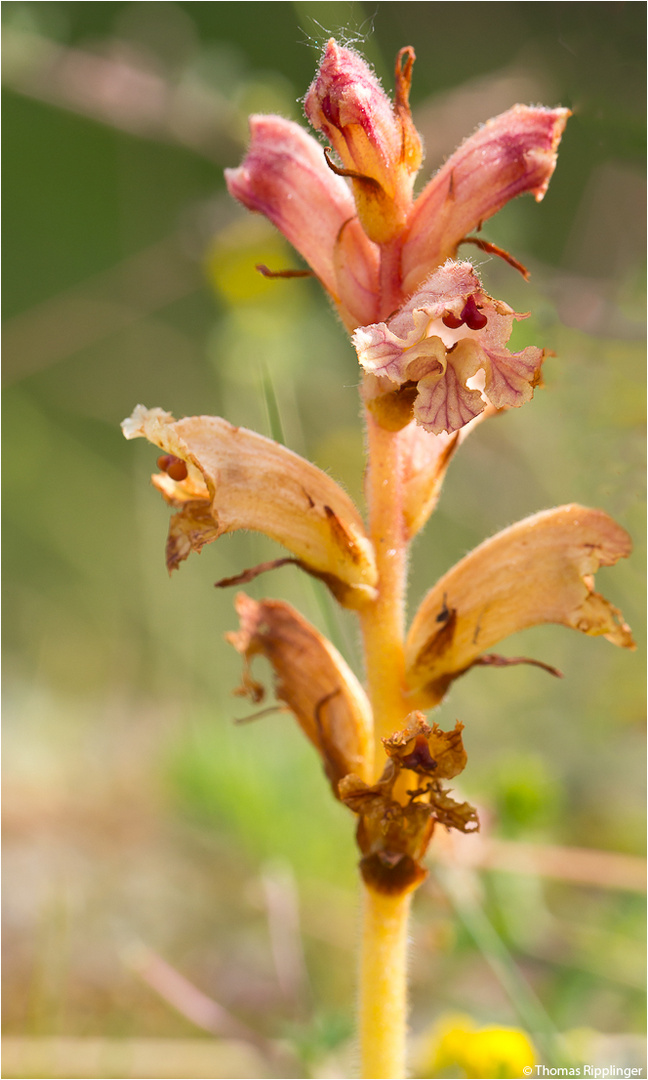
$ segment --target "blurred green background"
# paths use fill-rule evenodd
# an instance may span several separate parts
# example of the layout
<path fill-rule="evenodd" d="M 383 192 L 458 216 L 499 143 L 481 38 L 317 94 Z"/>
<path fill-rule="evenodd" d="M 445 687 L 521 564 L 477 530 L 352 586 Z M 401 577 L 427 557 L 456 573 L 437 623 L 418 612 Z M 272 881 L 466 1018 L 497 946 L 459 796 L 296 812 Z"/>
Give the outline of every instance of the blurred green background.
<path fill-rule="evenodd" d="M 643 1065 L 644 637 L 644 193 L 645 5 L 638 3 L 4 3 L 4 332 L 5 1076 L 349 1076 L 353 1067 L 356 877 L 351 815 L 331 800 L 315 755 L 285 714 L 236 727 L 247 706 L 231 696 L 241 670 L 222 634 L 236 625 L 231 594 L 213 590 L 213 582 L 281 552 L 262 536 L 225 536 L 169 579 L 163 561 L 168 512 L 149 483 L 156 451 L 122 439 L 118 424 L 139 401 L 181 415 L 212 413 L 280 439 L 333 474 L 361 500 L 362 454 L 355 353 L 314 282 L 262 280 L 253 265 L 300 265 L 271 227 L 231 202 L 221 172 L 241 161 L 250 111 L 274 111 L 297 120 L 323 44 L 331 32 L 363 49 L 390 90 L 395 52 L 408 43 L 417 51 L 411 102 L 426 145 L 425 179 L 477 124 L 520 100 L 574 109 L 546 200 L 519 199 L 486 224 L 484 236 L 514 252 L 533 272 L 528 285 L 506 264 L 477 256 L 488 290 L 530 315 L 516 339 L 555 350 L 533 403 L 479 428 L 451 466 L 439 509 L 414 548 L 410 609 L 439 575 L 486 536 L 537 510 L 572 500 L 607 509 L 635 538 L 633 559 L 598 575 L 598 588 L 625 612 L 640 646 L 634 655 L 554 626 L 525 632 L 501 651 L 535 656 L 565 672 L 561 682 L 536 669 L 478 670 L 461 680 L 435 717 L 445 728 L 461 718 L 470 761 L 459 790 L 481 808 L 482 837 L 437 844 L 429 881 L 417 900 L 412 936 L 412 1030 L 419 1076 L 432 1075 L 426 1032 L 447 1013 L 466 1012 L 477 1025 L 515 1025 L 528 1031 L 545 1053 L 606 1065 Z M 328 635 L 359 670 L 353 616 L 339 613 L 320 585 L 288 566 L 246 586 L 250 595 L 287 598 Z M 193 987 L 229 1011 L 220 1019 Z"/>

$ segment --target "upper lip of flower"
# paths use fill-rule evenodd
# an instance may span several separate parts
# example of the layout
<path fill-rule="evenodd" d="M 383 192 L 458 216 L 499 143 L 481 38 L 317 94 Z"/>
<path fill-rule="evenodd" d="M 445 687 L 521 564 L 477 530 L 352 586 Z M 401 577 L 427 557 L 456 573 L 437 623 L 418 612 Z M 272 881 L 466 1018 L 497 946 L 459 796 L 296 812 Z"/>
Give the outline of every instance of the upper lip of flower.
<path fill-rule="evenodd" d="M 403 286 L 406 294 L 417 288 L 433 269 L 454 255 L 462 240 L 516 196 L 529 192 L 539 201 L 543 199 L 556 165 L 558 147 L 571 110 L 563 108 L 552 109 L 518 104 L 485 123 L 469 136 L 430 180 L 414 203 L 404 235 L 402 260 Z"/>
<path fill-rule="evenodd" d="M 251 144 L 242 166 L 224 171 L 229 192 L 250 210 L 262 213 L 278 228 L 301 254 L 334 300 L 347 326 L 354 326 L 377 318 L 376 296 L 378 291 L 378 249 L 368 238 L 357 220 L 354 200 L 346 181 L 332 172 L 327 164 L 320 144 L 299 125 L 277 116 L 254 116 L 250 118 Z"/>

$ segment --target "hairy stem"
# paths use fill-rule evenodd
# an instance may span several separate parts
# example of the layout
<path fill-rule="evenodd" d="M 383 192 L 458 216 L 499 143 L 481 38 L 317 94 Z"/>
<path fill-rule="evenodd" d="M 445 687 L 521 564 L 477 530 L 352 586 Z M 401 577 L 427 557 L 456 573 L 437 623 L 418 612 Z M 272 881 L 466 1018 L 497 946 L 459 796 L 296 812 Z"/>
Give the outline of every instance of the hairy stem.
<path fill-rule="evenodd" d="M 378 595 L 376 600 L 362 612 L 361 621 L 364 645 L 367 686 L 374 717 L 378 773 L 382 771 L 384 760 L 380 739 L 398 730 L 409 710 L 404 691 L 404 616 L 407 563 L 407 539 L 403 521 L 401 448 L 399 434 L 385 430 L 367 412 L 368 456 L 367 493 L 370 521 L 370 535 L 374 545 L 378 570 Z"/>
<path fill-rule="evenodd" d="M 385 895 L 364 886 L 363 928 L 361 948 L 360 989 L 360 1038 L 362 1057 L 362 1078 L 401 1078 L 406 1076 L 407 986 L 407 925 L 411 894 Z"/>
<path fill-rule="evenodd" d="M 377 599 L 362 613 L 361 621 L 364 643 L 367 687 L 374 715 L 377 775 L 381 772 L 386 760 L 380 739 L 401 728 L 409 710 L 405 695 L 404 626 L 407 561 L 407 539 L 403 522 L 401 448 L 399 434 L 382 429 L 368 412 L 367 417 L 368 451 L 367 495 L 370 519 L 370 532 L 375 548 L 379 576 Z M 365 885 L 360 973 L 360 1041 L 363 1078 L 401 1078 L 406 1076 L 406 1020 L 407 1012 L 406 945 L 410 894 L 384 895 Z"/>

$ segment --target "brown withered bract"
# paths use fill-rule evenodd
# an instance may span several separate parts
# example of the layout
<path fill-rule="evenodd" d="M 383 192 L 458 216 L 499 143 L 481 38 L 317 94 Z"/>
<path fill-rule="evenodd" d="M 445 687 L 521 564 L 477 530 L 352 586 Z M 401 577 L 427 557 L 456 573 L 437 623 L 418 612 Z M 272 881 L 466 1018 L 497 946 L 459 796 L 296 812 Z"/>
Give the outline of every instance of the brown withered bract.
<path fill-rule="evenodd" d="M 458 775 L 464 769 L 467 759 L 461 735 L 464 726 L 458 721 L 453 731 L 444 732 L 436 725 L 428 726 L 422 713 L 413 712 L 405 728 L 383 741 L 388 760 L 380 780 L 371 786 L 357 776 L 349 775 L 340 781 L 339 790 L 341 800 L 360 817 L 356 838 L 362 854 L 360 867 L 364 880 L 377 891 L 390 894 L 407 892 L 417 887 L 427 874 L 419 862 L 425 853 L 436 823 L 465 832 L 475 831 L 479 826 L 475 810 L 467 803 L 456 803 L 438 781 Z M 396 783 L 404 769 L 422 780 L 418 788 L 406 791 L 407 801 L 403 803 L 395 792 Z"/>
<path fill-rule="evenodd" d="M 430 728 L 421 713 L 415 712 L 406 728 L 383 741 L 387 755 L 408 770 L 425 774 L 430 770 L 429 761 L 435 762 L 433 768 L 435 779 L 450 779 L 462 772 L 467 764 L 467 755 L 463 746 L 462 733 L 464 725 L 457 721 L 454 730 L 450 732 L 443 732 L 435 722 Z"/>
<path fill-rule="evenodd" d="M 371 711 L 364 690 L 334 646 L 288 604 L 281 601 L 267 600 L 259 603 L 241 592 L 235 600 L 241 630 L 227 634 L 227 639 L 245 659 L 245 666 L 240 694 L 258 702 L 265 696 L 265 688 L 250 675 L 250 663 L 254 656 L 263 655 L 270 661 L 276 678 L 275 693 L 292 711 L 303 731 L 319 752 L 336 796 L 338 782 L 349 773 L 355 773 L 368 780 L 372 774 L 373 752 Z"/>

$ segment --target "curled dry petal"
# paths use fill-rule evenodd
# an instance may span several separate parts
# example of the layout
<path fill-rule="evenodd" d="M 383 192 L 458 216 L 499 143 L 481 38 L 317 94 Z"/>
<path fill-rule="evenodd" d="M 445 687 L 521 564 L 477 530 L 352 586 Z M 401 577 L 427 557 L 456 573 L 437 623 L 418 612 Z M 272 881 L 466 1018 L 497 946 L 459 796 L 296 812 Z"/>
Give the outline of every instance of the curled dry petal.
<path fill-rule="evenodd" d="M 389 321 L 359 328 L 354 332 L 353 341 L 361 364 L 366 371 L 401 388 L 415 387 L 417 392 L 413 402 L 413 416 L 422 427 L 436 435 L 457 431 L 484 411 L 488 403 L 496 408 L 517 407 L 530 399 L 538 382 L 544 354 L 541 349 L 532 346 L 514 354 L 506 348 L 514 320 L 525 317 L 485 293 L 470 262 L 448 262 L 431 276 L 414 295 Z M 483 392 L 469 382 L 482 371 Z"/>
<path fill-rule="evenodd" d="M 632 552 L 629 535 L 604 512 L 572 504 L 539 513 L 512 526 L 482 544 L 447 573 L 425 597 L 416 614 L 406 641 L 407 682 L 417 704 L 424 708 L 440 701 L 452 681 L 471 667 L 488 648 L 518 630 L 545 623 L 558 623 L 594 636 L 604 636 L 614 644 L 633 649 L 633 638 L 619 611 L 593 590 L 592 576 L 600 566 L 611 565 Z"/>
<path fill-rule="evenodd" d="M 341 800 L 360 817 L 357 837 L 362 856 L 360 868 L 366 883 L 378 891 L 391 894 L 408 892 L 419 885 L 426 873 L 420 863 L 429 843 L 436 822 L 466 832 L 479 829 L 476 811 L 467 803 L 456 803 L 438 781 L 456 776 L 464 769 L 467 759 L 462 740 L 463 725 L 458 722 L 452 732 L 444 732 L 435 724 L 431 729 L 421 712 L 413 712 L 407 719 L 406 727 L 383 741 L 389 759 L 380 780 L 372 786 L 356 775 L 345 776 L 339 787 Z M 405 792 L 408 801 L 402 803 L 397 796 L 397 783 L 401 774 L 411 776 L 417 788 Z"/>
<path fill-rule="evenodd" d="M 346 324 L 352 327 L 375 319 L 378 285 L 378 251 L 364 233 L 357 219 L 353 197 L 345 180 L 333 173 L 326 163 L 321 145 L 297 124 L 273 115 L 257 115 L 250 118 L 251 142 L 245 159 L 239 168 L 225 170 L 225 176 L 229 192 L 250 210 L 264 214 L 302 255 L 335 301 Z"/>
<path fill-rule="evenodd" d="M 397 94 L 395 108 L 364 59 L 352 50 L 340 46 L 332 38 L 328 43 L 318 72 L 305 98 L 305 112 L 313 127 L 325 135 L 341 159 L 344 168 L 339 172 L 351 179 L 358 213 L 367 235 L 378 244 L 389 241 L 403 229 L 411 206 L 413 181 L 422 159 L 420 140 L 412 123 L 409 108 L 409 90 L 414 53 L 411 49 L 402 50 L 398 57 L 396 69 Z"/>
<path fill-rule="evenodd" d="M 515 196 L 530 191 L 538 202 L 543 198 L 556 164 L 558 146 L 570 112 L 565 108 L 549 109 L 517 105 L 482 126 L 453 154 L 420 194 L 409 217 L 403 250 L 403 275 L 405 292 L 412 292 L 435 267 L 454 255 L 461 240 Z"/>
<path fill-rule="evenodd" d="M 416 712 L 411 714 L 406 728 L 383 740 L 387 755 L 403 768 L 423 776 L 432 776 L 436 779 L 451 779 L 463 771 L 467 762 L 467 755 L 463 746 L 462 736 L 463 726 L 458 720 L 453 731 L 443 732 L 436 723 L 430 728 L 421 713 Z"/>
<path fill-rule="evenodd" d="M 306 735 L 320 753 L 326 773 L 337 797 L 339 781 L 351 772 L 367 780 L 372 775 L 373 755 L 372 716 L 369 702 L 357 679 L 335 647 L 286 602 L 268 600 L 258 603 L 241 592 L 235 599 L 241 630 L 227 634 L 227 639 L 245 659 L 246 669 L 240 692 L 258 702 L 264 697 L 264 688 L 249 675 L 249 663 L 256 654 L 266 656 L 275 671 L 275 695 L 291 709 Z"/>
<path fill-rule="evenodd" d="M 288 548 L 309 571 L 324 579 L 341 603 L 351 607 L 360 606 L 375 595 L 376 571 L 373 549 L 357 509 L 343 490 L 324 472 L 278 443 L 219 418 L 206 416 L 190 417 L 177 421 L 165 411 L 138 406 L 122 427 L 127 438 L 146 437 L 157 446 L 187 464 L 187 479 L 176 481 L 166 473 L 154 475 L 153 482 L 168 503 L 179 510 L 171 519 L 167 548 L 167 565 L 171 571 L 192 552 L 224 534 L 239 529 L 259 530 Z"/>

